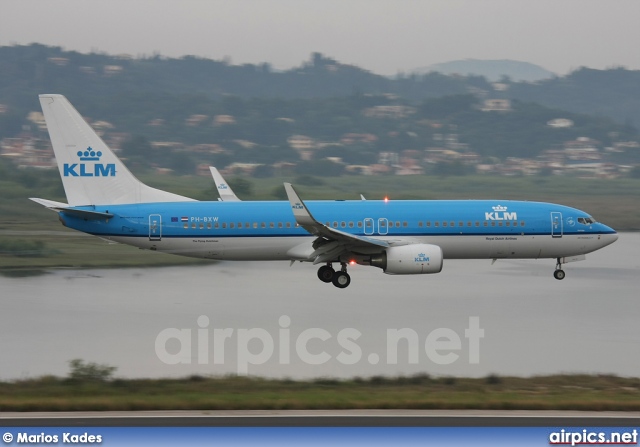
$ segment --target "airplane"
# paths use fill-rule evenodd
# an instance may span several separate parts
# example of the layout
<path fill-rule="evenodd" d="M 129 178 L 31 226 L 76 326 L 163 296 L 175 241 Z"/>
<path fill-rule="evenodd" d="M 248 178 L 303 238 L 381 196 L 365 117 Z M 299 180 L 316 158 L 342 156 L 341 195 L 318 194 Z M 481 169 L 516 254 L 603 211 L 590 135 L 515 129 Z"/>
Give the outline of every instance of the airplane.
<path fill-rule="evenodd" d="M 615 230 L 597 221 L 586 212 L 559 204 L 505 200 L 336 200 L 304 201 L 291 183 L 284 183 L 288 201 L 241 201 L 225 196 L 222 201 L 201 201 L 153 188 L 139 181 L 94 131 L 63 95 L 45 94 L 39 96 L 68 203 L 36 198 L 32 200 L 56 212 L 64 226 L 105 239 L 150 250 L 185 256 L 218 260 L 308 262 L 321 265 L 317 272 L 318 279 L 344 289 L 352 282 L 346 268 L 354 264 L 373 266 L 390 275 L 433 274 L 442 272 L 444 259 L 530 259 L 547 258 L 556 260 L 555 279 L 564 280 L 563 264 L 585 259 L 585 255 L 615 242 L 618 236 Z"/>

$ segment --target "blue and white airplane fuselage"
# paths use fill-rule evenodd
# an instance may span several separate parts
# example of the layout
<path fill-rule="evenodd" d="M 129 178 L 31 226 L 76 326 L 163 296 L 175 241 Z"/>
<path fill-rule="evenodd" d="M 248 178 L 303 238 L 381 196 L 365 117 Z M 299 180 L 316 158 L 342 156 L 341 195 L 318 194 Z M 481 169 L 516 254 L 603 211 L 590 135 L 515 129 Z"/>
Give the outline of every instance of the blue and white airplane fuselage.
<path fill-rule="evenodd" d="M 347 266 L 354 263 L 379 267 L 387 274 L 416 274 L 437 273 L 442 270 L 444 259 L 520 259 L 553 258 L 557 260 L 554 277 L 564 279 L 562 264 L 584 259 L 584 255 L 613 243 L 618 237 L 616 232 L 581 210 L 551 203 L 495 200 L 421 201 L 386 200 L 324 201 L 303 201 L 290 183 L 284 183 L 288 201 L 240 201 L 230 189 L 220 196 L 222 201 L 202 202 L 149 187 L 135 178 L 64 97 L 57 95 L 41 95 L 40 99 L 69 204 L 39 199 L 33 200 L 57 212 L 62 223 L 67 227 L 106 239 L 146 249 L 192 257 L 221 260 L 282 260 L 311 262 L 322 265 L 318 271 L 318 278 L 342 289 L 350 284 Z M 213 167 L 212 174 L 218 186 L 227 184 Z M 341 269 L 334 270 L 333 263 L 340 263 Z"/>
<path fill-rule="evenodd" d="M 441 246 L 445 259 L 547 258 L 566 257 L 590 253 L 617 240 L 617 232 L 603 224 L 594 222 L 589 215 L 577 209 L 548 203 L 511 201 L 367 201 L 307 201 L 306 205 L 317 220 L 330 227 L 358 236 L 366 236 L 388 242 L 408 240 Z M 185 202 L 83 207 L 79 209 L 110 213 L 114 216 L 103 220 L 89 220 L 61 212 L 61 219 L 67 227 L 107 239 L 147 249 L 193 257 L 224 260 L 308 260 L 314 250 L 311 244 L 315 238 L 295 222 L 289 202 Z M 355 259 L 362 249 L 344 256 L 345 260 Z"/>

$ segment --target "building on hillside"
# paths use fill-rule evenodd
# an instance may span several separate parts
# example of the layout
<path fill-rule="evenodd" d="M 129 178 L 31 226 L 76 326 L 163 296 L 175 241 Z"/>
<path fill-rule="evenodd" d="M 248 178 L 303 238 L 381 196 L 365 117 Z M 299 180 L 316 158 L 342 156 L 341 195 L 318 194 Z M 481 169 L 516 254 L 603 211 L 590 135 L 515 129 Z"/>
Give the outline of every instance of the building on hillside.
<path fill-rule="evenodd" d="M 511 101 L 506 99 L 486 99 L 483 103 L 481 110 L 487 112 L 508 112 L 512 111 L 511 105 Z"/>
<path fill-rule="evenodd" d="M 214 126 L 218 126 L 231 125 L 236 124 L 236 120 L 234 116 L 230 115 L 215 115 L 213 120 L 213 124 Z"/>
<path fill-rule="evenodd" d="M 408 117 L 408 116 L 416 113 L 417 109 L 414 107 L 398 105 L 381 105 L 367 108 L 363 110 L 363 114 L 368 117 L 375 118 L 400 119 Z"/>
<path fill-rule="evenodd" d="M 547 124 L 548 126 L 554 128 L 569 128 L 573 127 L 574 123 L 572 120 L 564 118 L 558 118 L 548 121 Z"/>

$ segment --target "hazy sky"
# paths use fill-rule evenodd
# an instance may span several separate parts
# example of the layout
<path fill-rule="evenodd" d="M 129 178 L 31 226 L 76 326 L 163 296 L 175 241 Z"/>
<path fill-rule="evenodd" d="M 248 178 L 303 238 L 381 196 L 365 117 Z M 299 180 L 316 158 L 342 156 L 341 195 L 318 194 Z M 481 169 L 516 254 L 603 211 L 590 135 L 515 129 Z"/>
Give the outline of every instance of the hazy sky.
<path fill-rule="evenodd" d="M 156 52 L 173 58 L 189 54 L 216 59 L 229 57 L 234 64 L 269 62 L 280 70 L 300 65 L 313 52 L 319 52 L 345 63 L 356 65 L 380 74 L 390 74 L 457 59 L 509 59 L 533 62 L 561 75 L 581 66 L 604 68 L 621 65 L 631 69 L 640 69 L 637 45 L 640 41 L 640 0 L 258 0 L 0 0 L 0 45 L 39 43 L 61 46 L 69 50 L 148 55 Z"/>

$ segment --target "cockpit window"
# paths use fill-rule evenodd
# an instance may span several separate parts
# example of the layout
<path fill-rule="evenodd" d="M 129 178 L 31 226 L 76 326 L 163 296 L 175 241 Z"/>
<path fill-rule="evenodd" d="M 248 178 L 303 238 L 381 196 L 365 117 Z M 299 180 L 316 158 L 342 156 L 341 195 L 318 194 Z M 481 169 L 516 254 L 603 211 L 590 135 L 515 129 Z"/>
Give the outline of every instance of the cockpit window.
<path fill-rule="evenodd" d="M 585 225 L 595 224 L 596 222 L 596 220 L 594 218 L 590 217 L 580 217 L 579 219 L 578 217 L 578 222 Z"/>

